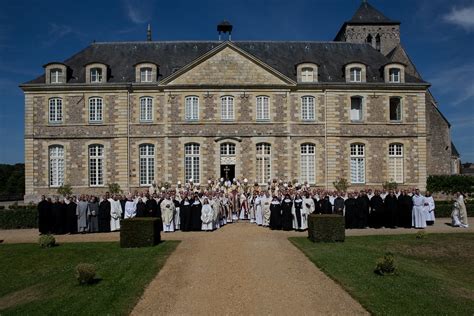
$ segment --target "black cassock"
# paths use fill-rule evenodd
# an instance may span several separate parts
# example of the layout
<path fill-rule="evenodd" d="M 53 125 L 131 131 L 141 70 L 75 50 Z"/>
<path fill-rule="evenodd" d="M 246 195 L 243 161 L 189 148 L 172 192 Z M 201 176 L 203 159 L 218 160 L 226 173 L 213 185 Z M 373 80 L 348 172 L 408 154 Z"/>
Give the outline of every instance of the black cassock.
<path fill-rule="evenodd" d="M 320 199 L 321 209 L 321 213 L 324 214 L 332 214 L 332 206 L 329 200 L 329 197 L 325 196 L 321 201 Z"/>
<path fill-rule="evenodd" d="M 38 224 L 39 232 L 42 234 L 47 234 L 51 232 L 52 221 L 51 210 L 51 204 L 50 202 L 46 200 L 42 200 L 37 206 L 38 210 Z"/>
<path fill-rule="evenodd" d="M 365 228 L 368 226 L 369 208 L 369 204 L 370 200 L 369 200 L 368 196 L 364 195 L 363 196 L 359 196 L 356 200 L 356 204 L 357 208 L 356 207 L 357 227 L 359 228 Z"/>
<path fill-rule="evenodd" d="M 180 208 L 180 229 L 183 231 L 190 231 L 192 230 L 191 223 L 191 203 L 190 201 L 185 199 L 181 201 Z"/>
<path fill-rule="evenodd" d="M 108 200 L 104 200 L 99 204 L 98 219 L 98 224 L 99 232 L 110 232 L 111 228 L 110 229 L 111 213 L 111 206 L 109 201 Z"/>
<path fill-rule="evenodd" d="M 334 201 L 334 214 L 337 214 L 343 216 L 344 214 L 344 212 L 345 202 L 343 198 L 339 196 Z"/>
<path fill-rule="evenodd" d="M 158 206 L 157 201 L 153 198 L 151 198 L 146 201 L 146 216 L 149 217 L 158 217 Z"/>
<path fill-rule="evenodd" d="M 281 204 L 278 201 L 277 203 L 273 202 L 270 205 L 270 212 L 271 210 L 270 217 L 270 222 L 269 224 L 271 229 L 274 230 L 274 229 L 281 230 L 282 226 L 281 224 L 282 218 L 281 212 L 282 210 Z"/>
<path fill-rule="evenodd" d="M 292 213 L 293 201 L 290 199 L 284 199 L 281 204 L 281 214 L 282 212 L 281 219 L 281 225 L 283 230 L 288 231 L 292 230 L 293 228 L 293 217 Z"/>
<path fill-rule="evenodd" d="M 202 226 L 201 215 L 202 203 L 198 200 L 191 202 L 191 229 L 194 231 L 201 231 Z"/>
<path fill-rule="evenodd" d="M 398 201 L 395 195 L 387 195 L 384 201 L 385 207 L 385 227 L 391 228 L 395 228 L 398 224 L 398 220 L 397 216 L 398 210 Z"/>
<path fill-rule="evenodd" d="M 147 214 L 146 205 L 143 201 L 139 201 L 136 206 L 136 217 L 146 217 Z"/>
<path fill-rule="evenodd" d="M 399 216 L 398 215 L 399 223 L 398 227 L 411 228 L 412 226 L 412 214 L 413 202 L 412 198 L 408 195 L 403 195 L 403 194 L 399 196 L 398 200 L 398 204 Z"/>
<path fill-rule="evenodd" d="M 52 228 L 51 230 L 53 234 L 63 234 L 64 232 L 64 227 L 63 227 L 65 215 L 65 208 L 64 208 L 62 203 L 56 202 L 54 203 L 53 203 L 51 207 L 52 217 Z"/>
<path fill-rule="evenodd" d="M 371 210 L 369 223 L 371 227 L 378 228 L 382 228 L 385 217 L 384 212 L 384 205 L 383 200 L 380 195 L 374 195 L 370 201 Z"/>
<path fill-rule="evenodd" d="M 302 226 L 301 219 L 301 213 L 303 201 L 302 199 L 295 199 L 294 203 L 296 222 L 296 229 L 299 230 L 301 229 L 301 224 Z"/>
<path fill-rule="evenodd" d="M 345 202 L 345 220 L 346 228 L 350 229 L 357 228 L 357 215 L 356 217 L 357 209 L 357 203 L 356 199 L 352 197 L 353 198 L 348 198 Z"/>
<path fill-rule="evenodd" d="M 72 234 L 77 233 L 78 223 L 78 221 L 76 213 L 77 204 L 76 203 L 71 201 L 67 206 L 66 216 L 67 218 L 67 232 Z M 110 226 L 110 221 L 109 224 Z"/>
<path fill-rule="evenodd" d="M 313 198 L 314 203 L 315 207 L 315 209 L 313 213 L 316 214 L 321 214 L 322 210 L 321 212 L 321 200 L 317 200 L 316 198 Z"/>

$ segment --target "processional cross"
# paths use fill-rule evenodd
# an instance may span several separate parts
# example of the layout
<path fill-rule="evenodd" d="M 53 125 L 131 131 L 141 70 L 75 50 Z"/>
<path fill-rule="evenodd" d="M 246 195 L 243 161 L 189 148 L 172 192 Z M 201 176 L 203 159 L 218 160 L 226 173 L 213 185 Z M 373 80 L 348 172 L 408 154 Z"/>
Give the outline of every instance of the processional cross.
<path fill-rule="evenodd" d="M 227 180 L 229 180 L 228 173 L 230 170 L 228 166 L 225 166 L 223 170 L 224 170 L 225 174 L 226 181 Z"/>

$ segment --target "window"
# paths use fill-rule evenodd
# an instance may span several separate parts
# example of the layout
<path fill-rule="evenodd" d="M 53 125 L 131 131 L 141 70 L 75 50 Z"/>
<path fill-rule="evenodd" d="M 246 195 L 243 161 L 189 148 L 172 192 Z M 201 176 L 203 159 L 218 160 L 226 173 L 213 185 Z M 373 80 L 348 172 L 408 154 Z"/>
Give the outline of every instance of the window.
<path fill-rule="evenodd" d="M 403 183 L 404 179 L 403 170 L 403 144 L 389 144 L 389 150 L 388 154 L 389 158 L 388 164 L 389 170 L 388 170 L 390 181 L 398 183 Z"/>
<path fill-rule="evenodd" d="M 369 34 L 366 39 L 366 43 L 371 44 L 369 45 L 373 46 L 372 41 L 373 43 L 373 38 L 371 34 Z"/>
<path fill-rule="evenodd" d="M 351 179 L 351 183 L 365 183 L 365 144 L 350 144 L 350 165 Z"/>
<path fill-rule="evenodd" d="M 306 182 L 310 184 L 315 184 L 315 144 L 302 144 L 300 154 L 301 152 L 301 162 L 300 166 L 301 174 L 301 183 Z"/>
<path fill-rule="evenodd" d="M 361 121 L 363 120 L 363 101 L 362 97 L 351 97 L 350 120 L 354 122 Z"/>
<path fill-rule="evenodd" d="M 193 183 L 200 183 L 200 144 L 185 144 L 185 181 L 193 180 Z"/>
<path fill-rule="evenodd" d="M 60 98 L 51 98 L 49 101 L 49 122 L 53 123 L 62 122 L 62 99 Z"/>
<path fill-rule="evenodd" d="M 185 119 L 188 120 L 198 120 L 199 118 L 199 98 L 196 96 L 190 96 L 185 98 Z"/>
<path fill-rule="evenodd" d="M 103 98 L 94 97 L 89 99 L 89 121 L 92 122 L 102 122 L 103 118 Z"/>
<path fill-rule="evenodd" d="M 89 146 L 89 182 L 90 186 L 103 186 L 104 184 L 103 176 L 104 170 L 103 171 L 104 155 L 104 146 L 96 144 Z"/>
<path fill-rule="evenodd" d="M 49 146 L 49 168 L 50 178 L 49 183 L 51 187 L 61 187 L 64 183 L 64 147 L 59 145 Z"/>
<path fill-rule="evenodd" d="M 266 184 L 267 182 L 271 180 L 271 145 L 266 143 L 259 143 L 256 147 L 256 169 L 257 179 L 258 183 L 262 184 Z"/>
<path fill-rule="evenodd" d="M 269 97 L 265 96 L 258 96 L 256 100 L 257 106 L 256 112 L 257 114 L 256 116 L 257 120 L 268 120 L 270 119 L 269 112 Z"/>
<path fill-rule="evenodd" d="M 392 83 L 400 83 L 401 79 L 400 80 L 401 74 L 401 73 L 400 69 L 396 68 L 390 68 L 389 71 L 389 82 Z"/>
<path fill-rule="evenodd" d="M 307 121 L 314 121 L 315 119 L 315 98 L 311 96 L 305 96 L 301 98 L 301 116 L 302 120 Z"/>
<path fill-rule="evenodd" d="M 53 68 L 55 69 L 51 69 L 50 74 L 50 83 L 62 83 L 62 70 L 58 68 Z"/>
<path fill-rule="evenodd" d="M 376 37 L 375 40 L 376 38 L 375 48 L 376 50 L 381 51 L 381 37 L 378 33 Z"/>
<path fill-rule="evenodd" d="M 307 67 L 303 68 L 302 67 L 301 74 L 301 82 L 313 82 L 314 80 L 314 72 L 313 68 Z"/>
<path fill-rule="evenodd" d="M 234 118 L 234 98 L 231 96 L 225 96 L 221 98 L 222 111 L 221 114 L 222 120 L 233 120 Z"/>
<path fill-rule="evenodd" d="M 149 144 L 139 145 L 139 170 L 140 185 L 144 186 L 144 185 L 148 186 L 152 184 L 154 180 L 154 170 L 155 160 L 154 156 L 155 154 L 155 150 L 154 145 Z"/>
<path fill-rule="evenodd" d="M 93 83 L 98 83 L 102 82 L 102 69 L 100 68 L 92 68 L 90 71 L 90 81 Z"/>
<path fill-rule="evenodd" d="M 359 67 L 354 67 L 350 69 L 350 82 L 361 82 L 362 80 L 362 69 Z"/>
<path fill-rule="evenodd" d="M 402 119 L 402 113 L 401 98 L 397 97 L 391 97 L 390 100 L 389 104 L 390 110 L 389 108 L 390 114 L 390 121 L 400 122 Z"/>
<path fill-rule="evenodd" d="M 140 69 L 140 81 L 143 82 L 152 82 L 152 68 L 146 67 Z"/>
<path fill-rule="evenodd" d="M 225 143 L 220 145 L 220 152 L 221 156 L 235 156 L 236 152 L 236 148 L 235 144 L 229 143 Z"/>
<path fill-rule="evenodd" d="M 150 97 L 143 97 L 141 98 L 140 99 L 140 121 L 152 121 L 153 119 L 153 99 Z"/>

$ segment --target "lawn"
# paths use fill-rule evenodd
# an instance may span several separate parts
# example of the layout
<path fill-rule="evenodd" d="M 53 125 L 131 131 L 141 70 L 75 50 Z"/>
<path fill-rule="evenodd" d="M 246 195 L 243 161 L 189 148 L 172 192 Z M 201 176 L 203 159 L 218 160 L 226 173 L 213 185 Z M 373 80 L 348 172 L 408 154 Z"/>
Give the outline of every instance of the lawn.
<path fill-rule="evenodd" d="M 66 243 L 50 249 L 41 249 L 37 244 L 0 244 L 0 315 L 12 314 L 27 315 L 48 314 L 101 315 L 105 314 L 114 315 L 124 315 L 130 313 L 146 286 L 153 278 L 164 264 L 166 259 L 174 250 L 179 242 L 175 241 L 165 241 L 154 247 L 129 249 L 120 248 L 118 243 Z M 96 265 L 98 282 L 92 285 L 80 286 L 75 278 L 75 266 L 79 263 L 92 263 Z"/>
<path fill-rule="evenodd" d="M 474 234 L 427 234 L 425 239 L 416 239 L 414 235 L 347 237 L 345 243 L 313 243 L 306 238 L 290 238 L 291 242 L 304 252 L 311 261 L 330 277 L 341 285 L 373 315 L 474 315 Z M 394 254 L 398 270 L 397 276 L 380 276 L 374 273 L 376 260 L 387 252 Z"/>

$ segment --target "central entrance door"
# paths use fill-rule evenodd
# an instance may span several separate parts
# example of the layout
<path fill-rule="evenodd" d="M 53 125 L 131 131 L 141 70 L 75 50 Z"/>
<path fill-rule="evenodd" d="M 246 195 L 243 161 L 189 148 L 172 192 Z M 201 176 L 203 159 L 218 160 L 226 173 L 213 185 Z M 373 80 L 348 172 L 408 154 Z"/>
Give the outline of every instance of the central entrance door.
<path fill-rule="evenodd" d="M 220 177 L 224 179 L 226 182 L 227 180 L 232 181 L 235 177 L 235 165 L 221 165 L 220 168 Z"/>

